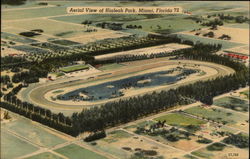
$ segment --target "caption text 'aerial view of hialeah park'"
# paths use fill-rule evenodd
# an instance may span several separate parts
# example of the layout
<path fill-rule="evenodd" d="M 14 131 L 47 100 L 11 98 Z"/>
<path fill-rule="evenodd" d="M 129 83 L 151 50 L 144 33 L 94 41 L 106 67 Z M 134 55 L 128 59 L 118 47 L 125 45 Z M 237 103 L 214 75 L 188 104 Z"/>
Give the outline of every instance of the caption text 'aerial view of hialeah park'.
<path fill-rule="evenodd" d="M 145 2 L 133 1 L 43 1 L 21 0 L 2 0 L 1 7 L 2 11 L 1 26 L 1 109 L 1 159 L 249 159 L 249 2 L 245 1 L 149 1 Z M 181 13 L 161 14 L 71 14 L 66 10 L 71 7 L 178 7 L 182 9 Z"/>

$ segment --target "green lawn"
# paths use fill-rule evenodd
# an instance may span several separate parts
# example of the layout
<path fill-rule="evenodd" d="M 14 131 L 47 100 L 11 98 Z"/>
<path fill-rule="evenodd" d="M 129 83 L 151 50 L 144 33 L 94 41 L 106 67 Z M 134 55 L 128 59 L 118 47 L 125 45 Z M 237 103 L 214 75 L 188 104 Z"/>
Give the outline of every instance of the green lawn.
<path fill-rule="evenodd" d="M 244 112 L 248 112 L 249 110 L 249 102 L 245 101 L 246 100 L 242 100 L 238 98 L 230 97 L 224 97 L 219 99 L 218 99 L 214 101 L 214 105 L 215 105 L 226 108 L 231 109 L 237 111 Z"/>
<path fill-rule="evenodd" d="M 14 136 L 10 134 L 5 130 L 1 129 L 1 154 L 0 158 L 3 159 L 12 159 L 34 152 L 38 150 L 38 148 L 37 148 L 25 141 Z M 22 126 L 21 124 L 20 126 Z"/>
<path fill-rule="evenodd" d="M 172 114 L 169 114 L 153 119 L 158 121 L 162 121 L 166 120 L 166 123 L 170 125 L 184 126 L 191 125 L 196 125 L 205 124 L 206 122 L 201 120 L 190 117 L 180 114 L 174 113 L 170 113 Z"/>
<path fill-rule="evenodd" d="M 116 142 L 121 139 L 126 138 L 133 136 L 133 135 L 126 132 L 122 130 L 116 130 L 111 132 L 107 135 L 109 136 L 100 140 L 110 143 L 115 142 Z"/>
<path fill-rule="evenodd" d="M 37 155 L 35 155 L 24 159 L 64 159 L 52 153 L 48 152 L 43 152 L 45 153 L 41 153 Z"/>
<path fill-rule="evenodd" d="M 67 73 L 81 70 L 86 69 L 90 68 L 89 67 L 88 65 L 74 65 L 72 66 L 64 67 L 59 69 L 59 70 L 64 72 Z"/>
<path fill-rule="evenodd" d="M 112 70 L 120 68 L 124 66 L 125 65 L 115 63 L 113 64 L 106 64 L 98 68 L 98 69 L 103 71 L 106 70 Z"/>
<path fill-rule="evenodd" d="M 55 150 L 57 152 L 69 158 L 70 159 L 105 159 L 107 158 L 96 153 L 89 150 L 85 149 L 82 147 L 75 144 L 72 144 Z"/>

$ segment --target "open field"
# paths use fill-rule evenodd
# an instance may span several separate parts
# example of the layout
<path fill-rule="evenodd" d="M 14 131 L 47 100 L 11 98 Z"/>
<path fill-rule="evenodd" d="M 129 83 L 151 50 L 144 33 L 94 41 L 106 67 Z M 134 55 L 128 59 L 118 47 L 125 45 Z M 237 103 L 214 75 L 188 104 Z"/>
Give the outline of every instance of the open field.
<path fill-rule="evenodd" d="M 214 105 L 220 106 L 221 107 L 230 109 L 241 112 L 248 112 L 249 110 L 249 101 L 243 100 L 238 98 L 232 97 L 226 97 L 218 99 L 217 98 L 214 102 Z"/>
<path fill-rule="evenodd" d="M 119 64 L 115 63 L 116 64 L 106 64 L 99 67 L 97 68 L 102 71 L 108 70 L 112 70 L 120 68 L 124 66 L 123 64 Z"/>
<path fill-rule="evenodd" d="M 234 28 L 248 29 L 249 29 L 249 24 L 245 23 L 241 24 L 230 24 L 226 25 L 226 26 Z"/>
<path fill-rule="evenodd" d="M 123 128 L 131 132 L 138 134 L 138 135 L 142 135 L 160 143 L 174 147 L 184 151 L 190 151 L 204 145 L 205 144 L 199 143 L 196 141 L 199 140 L 198 135 L 193 134 L 194 130 L 195 129 L 190 129 L 187 131 L 183 129 L 187 128 L 183 126 L 177 122 L 174 124 L 169 123 L 172 126 L 169 126 L 168 120 L 163 127 L 159 128 L 152 129 L 157 123 L 150 120 L 149 121 L 145 121 L 135 124 L 137 125 L 131 125 Z M 195 120 L 197 123 L 197 119 L 189 117 L 188 121 Z M 174 114 L 170 113 L 166 115 L 165 116 L 171 116 Z M 191 121 L 189 125 L 193 125 L 197 126 L 199 125 L 192 124 Z M 156 119 L 164 117 L 164 116 L 161 116 L 157 118 Z M 177 126 L 178 127 L 173 127 L 173 126 Z M 184 115 L 181 116 L 185 117 Z M 200 122 L 202 122 L 201 119 Z"/>
<path fill-rule="evenodd" d="M 27 44 L 26 43 L 38 42 L 36 40 L 24 37 L 9 33 L 5 32 L 1 32 L 1 38 L 9 40 L 16 42 Z"/>
<path fill-rule="evenodd" d="M 55 38 L 56 37 L 46 34 L 47 35 L 43 34 L 37 35 L 30 37 L 26 37 L 18 34 L 20 33 L 29 31 L 31 31 L 23 28 L 18 28 L 14 26 L 12 27 L 8 27 L 3 29 L 2 31 L 8 33 L 14 34 L 18 36 L 18 37 L 27 38 L 25 39 L 30 39 L 33 41 L 31 42 L 36 42 L 40 41 L 47 42 L 49 40 L 51 40 Z"/>
<path fill-rule="evenodd" d="M 12 31 L 7 28 L 7 31 L 9 31 L 12 33 L 20 33 L 22 29 L 23 30 L 28 31 L 36 29 L 42 29 L 43 31 L 44 32 L 34 38 L 44 41 L 45 40 L 50 41 L 56 38 L 65 38 L 76 43 L 85 43 L 92 42 L 97 40 L 101 40 L 107 38 L 116 38 L 125 36 L 129 35 L 129 34 L 121 32 L 104 29 L 98 28 L 93 26 L 89 26 L 81 24 L 76 24 L 53 20 L 51 19 L 33 19 L 29 20 L 30 19 L 26 20 L 11 22 L 6 22 L 7 26 L 11 27 L 16 29 Z M 30 23 L 27 26 L 26 23 Z"/>
<path fill-rule="evenodd" d="M 118 38 L 130 35 L 129 33 L 125 33 L 116 31 L 106 30 L 103 29 L 102 31 L 88 33 L 84 35 L 71 38 L 68 38 L 68 40 L 74 41 L 74 42 L 86 44 L 88 43 L 95 42 L 101 40 L 112 38 Z"/>
<path fill-rule="evenodd" d="M 1 124 L 1 127 L 15 133 L 36 144 L 41 146 L 48 147 L 52 147 L 59 144 L 64 143 L 65 141 L 64 139 L 52 133 L 45 129 L 35 125 L 35 124 L 32 123 L 32 121 L 25 119 L 13 114 L 10 115 L 14 117 L 18 120 L 11 121 L 13 122 L 5 123 Z"/>
<path fill-rule="evenodd" d="M 128 51 L 124 51 L 115 53 L 111 53 L 106 55 L 103 55 L 95 56 L 96 61 L 97 60 L 103 60 L 116 59 L 114 58 L 118 57 L 133 55 L 147 55 L 163 53 L 170 53 L 175 50 L 179 50 L 189 48 L 191 47 L 189 45 L 185 45 L 181 44 L 169 43 L 171 44 L 167 44 L 156 46 L 150 47 L 138 49 Z"/>
<path fill-rule="evenodd" d="M 249 45 L 245 45 L 247 46 L 237 47 L 233 48 L 224 50 L 226 52 L 230 53 L 234 53 L 242 55 L 246 55 L 249 56 Z"/>
<path fill-rule="evenodd" d="M 84 25 L 75 25 L 68 23 L 64 23 L 59 21 L 55 21 L 46 19 L 36 19 L 34 20 L 23 20 L 21 23 L 20 21 L 14 22 L 7 22 L 7 25 L 10 26 L 21 28 L 28 30 L 41 29 L 44 31 L 44 34 L 48 34 L 54 36 L 66 38 L 78 36 L 92 34 L 84 32 L 88 27 Z M 26 23 L 29 23 L 29 25 L 26 25 Z"/>
<path fill-rule="evenodd" d="M 151 150 L 156 151 L 156 154 L 152 156 L 174 157 L 181 156 L 181 151 L 175 149 L 168 146 L 163 145 L 142 136 L 132 135 L 125 131 L 120 130 L 109 133 L 108 136 L 104 139 L 103 139 L 96 141 L 96 145 L 94 146 L 96 149 L 104 151 L 110 153 L 119 158 L 124 159 L 130 158 L 133 154 L 137 152 L 141 152 L 147 150 Z"/>
<path fill-rule="evenodd" d="M 3 19 L 4 17 L 4 21 L 7 20 L 5 21 L 17 20 L 29 18 L 34 18 L 50 16 L 61 15 L 66 14 L 65 9 L 64 7 L 54 7 L 52 8 L 49 7 L 45 8 L 37 8 L 33 9 L 17 10 L 11 10 L 3 11 L 2 14 Z M 4 26 L 8 26 L 5 22 L 3 25 Z"/>
<path fill-rule="evenodd" d="M 16 158 L 35 159 L 66 159 L 68 155 L 63 155 L 57 152 L 61 152 L 60 150 L 62 149 L 66 151 L 70 148 L 71 153 L 77 155 L 68 158 L 74 158 L 78 159 L 80 155 L 92 156 L 93 158 L 100 159 L 100 158 L 104 159 L 107 157 L 103 157 L 95 152 L 85 149 L 86 144 L 83 144 L 81 139 L 71 137 L 62 133 L 46 127 L 11 112 L 8 112 L 12 119 L 9 121 L 1 121 L 1 159 L 12 159 Z M 80 141 L 80 145 L 84 147 L 80 147 L 78 141 Z M 13 153 L 13 148 L 15 149 L 14 152 L 16 153 Z"/>
<path fill-rule="evenodd" d="M 210 159 L 218 159 L 227 158 L 231 158 L 232 156 L 229 155 L 237 155 L 233 157 L 235 158 L 236 159 L 247 159 L 248 157 L 248 150 L 244 149 L 240 149 L 232 146 L 226 146 L 220 151 L 211 151 L 206 148 L 203 148 L 196 151 L 192 152 L 193 155 L 203 158 Z"/>
<path fill-rule="evenodd" d="M 245 121 L 248 120 L 248 116 L 246 115 L 240 114 L 237 112 L 224 109 L 217 107 L 213 107 L 205 108 L 201 106 L 197 106 L 199 107 L 193 107 L 185 110 L 184 112 L 197 116 L 201 118 L 205 118 L 207 120 L 214 121 L 222 124 L 225 125 L 233 126 L 234 127 L 240 129 L 244 131 L 248 131 L 249 124 Z"/>
<path fill-rule="evenodd" d="M 45 152 L 34 156 L 32 156 L 24 159 L 64 159 L 52 153 L 48 152 Z"/>
<path fill-rule="evenodd" d="M 222 44 L 222 49 L 227 49 L 235 47 L 245 45 L 243 44 L 232 42 L 230 42 L 228 41 L 215 39 L 202 37 L 201 36 L 189 35 L 191 34 L 178 33 L 177 35 L 183 39 L 188 40 L 190 40 L 196 43 L 199 42 L 201 42 L 207 44 Z"/>
<path fill-rule="evenodd" d="M 127 25 L 141 25 L 143 31 L 161 33 L 165 34 L 170 33 L 174 33 L 183 31 L 187 30 L 191 30 L 201 28 L 204 26 L 201 26 L 191 19 L 187 19 L 188 16 L 180 15 L 182 16 L 172 16 L 165 18 L 160 18 L 141 20 L 128 22 L 124 23 L 123 27 L 126 28 Z M 184 26 L 186 27 L 183 27 Z"/>
<path fill-rule="evenodd" d="M 88 158 L 95 159 L 106 159 L 106 157 L 100 155 L 88 150 L 83 148 L 83 147 L 80 146 L 75 144 L 71 144 L 71 145 L 66 146 L 55 150 L 55 152 L 56 152 L 65 156 L 69 158 L 70 159 L 80 159 L 78 158 L 85 159 L 90 159 Z"/>
<path fill-rule="evenodd" d="M 223 35 L 223 34 L 228 35 L 231 37 L 231 38 L 232 39 L 227 41 L 233 42 L 245 44 L 249 44 L 249 36 L 248 38 L 249 33 L 249 29 L 235 28 L 228 27 L 222 26 L 218 26 L 218 29 L 216 30 L 212 30 L 208 28 L 204 28 L 200 30 L 196 31 L 192 31 L 183 32 L 184 34 L 188 34 L 196 36 L 194 35 L 197 33 L 201 34 L 198 36 L 201 36 L 206 33 L 210 32 L 210 31 L 214 33 L 214 37 L 213 38 L 217 39 Z"/>
<path fill-rule="evenodd" d="M 18 137 L 15 136 L 11 134 L 9 134 L 9 132 L 2 128 L 1 129 L 1 158 L 3 159 L 7 159 L 16 158 L 33 152 L 37 150 L 38 150 L 38 148 L 29 143 L 25 141 L 24 141 Z M 14 153 L 13 151 L 14 148 Z"/>

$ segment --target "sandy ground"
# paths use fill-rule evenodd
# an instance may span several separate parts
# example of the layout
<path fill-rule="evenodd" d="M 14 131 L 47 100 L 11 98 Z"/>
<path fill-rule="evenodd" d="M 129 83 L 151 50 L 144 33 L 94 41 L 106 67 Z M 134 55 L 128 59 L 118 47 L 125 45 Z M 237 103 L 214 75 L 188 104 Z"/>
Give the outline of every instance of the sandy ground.
<path fill-rule="evenodd" d="M 129 147 L 134 150 L 134 149 L 139 148 L 146 150 L 153 150 L 157 151 L 159 156 L 164 156 L 164 158 L 171 158 L 178 157 L 182 155 L 182 152 L 177 150 L 170 147 L 166 147 L 162 145 L 149 141 L 145 138 L 138 137 L 138 139 L 136 139 L 132 137 L 129 138 L 123 139 L 118 140 L 120 141 L 118 142 L 112 143 L 111 145 L 118 148 L 122 149 L 122 147 Z M 154 148 L 156 149 L 153 149 Z"/>
<path fill-rule="evenodd" d="M 229 49 L 224 50 L 226 51 L 233 52 L 233 53 L 237 53 L 249 56 L 249 45 L 245 45 L 247 46 L 242 46 Z"/>
<path fill-rule="evenodd" d="M 248 159 L 249 154 L 247 149 L 242 149 L 231 146 L 229 146 L 225 147 L 222 151 L 210 151 L 206 150 L 206 148 L 201 149 L 201 150 L 199 151 L 204 152 L 208 154 L 212 154 L 213 156 L 209 158 L 212 159 Z M 237 154 L 237 156 L 229 156 L 233 154 Z"/>
<path fill-rule="evenodd" d="M 16 120 L 12 114 L 13 113 L 5 109 L 1 108 L 0 109 L 0 121 L 1 123 L 0 124 L 6 123 Z M 4 119 L 4 113 L 7 112 L 8 112 L 10 119 Z"/>
<path fill-rule="evenodd" d="M 150 47 L 138 49 L 128 51 L 124 51 L 115 53 L 111 53 L 111 54 L 95 56 L 96 61 L 97 60 L 112 59 L 116 57 L 131 55 L 142 55 L 147 54 L 145 55 L 157 54 L 163 52 L 173 52 L 171 51 L 182 49 L 192 47 L 188 45 L 187 45 L 172 43 L 171 44 L 167 44 L 161 45 Z"/>
<path fill-rule="evenodd" d="M 118 38 L 130 35 L 127 33 L 119 32 L 117 31 L 103 30 L 102 31 L 98 30 L 98 32 L 92 32 L 88 34 L 78 37 L 71 38 L 67 38 L 65 39 L 69 40 L 85 44 L 90 42 L 94 42 L 96 41 L 105 39 L 110 38 Z"/>
<path fill-rule="evenodd" d="M 197 136 L 190 136 L 191 140 L 187 140 L 183 139 L 176 142 L 169 142 L 170 144 L 168 145 L 170 145 L 177 148 L 187 151 L 190 151 L 194 149 L 198 148 L 202 145 L 204 145 L 197 142 L 195 141 L 199 139 L 198 138 Z"/>
<path fill-rule="evenodd" d="M 228 40 L 228 41 L 240 43 L 247 44 L 249 44 L 249 29 L 235 28 L 230 27 L 218 26 L 218 30 L 211 30 L 208 28 L 204 28 L 199 31 L 195 31 L 193 32 L 189 31 L 183 32 L 182 33 L 191 35 L 195 35 L 197 33 L 202 33 L 198 36 L 204 37 L 202 35 L 211 31 L 214 32 L 215 36 L 214 38 L 217 39 L 219 39 L 217 38 L 224 34 L 229 35 L 231 38 L 231 40 Z"/>

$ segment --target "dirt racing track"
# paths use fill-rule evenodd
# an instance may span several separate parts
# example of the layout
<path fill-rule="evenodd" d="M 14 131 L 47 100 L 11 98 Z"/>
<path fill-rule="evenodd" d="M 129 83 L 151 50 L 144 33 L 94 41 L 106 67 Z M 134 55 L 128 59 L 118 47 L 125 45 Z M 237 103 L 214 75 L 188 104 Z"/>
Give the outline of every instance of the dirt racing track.
<path fill-rule="evenodd" d="M 118 100 L 122 98 L 127 98 L 132 96 L 136 96 L 155 91 L 164 90 L 175 88 L 181 85 L 189 84 L 197 81 L 210 79 L 215 78 L 219 76 L 224 76 L 230 74 L 234 72 L 234 70 L 230 68 L 225 66 L 207 62 L 196 61 L 190 60 L 169 60 L 166 58 L 160 58 L 158 59 L 145 60 L 139 61 L 123 63 L 127 66 L 115 70 L 107 71 L 83 77 L 67 78 L 46 83 L 42 84 L 33 85 L 20 92 L 19 96 L 20 95 L 22 99 L 37 105 L 50 109 L 55 112 L 80 111 L 84 108 L 95 105 L 99 105 L 111 101 Z M 198 65 L 200 70 L 204 71 L 206 75 L 198 76 L 192 76 L 185 79 L 172 84 L 167 85 L 148 88 L 137 90 L 133 92 L 121 97 L 104 100 L 97 102 L 84 101 L 80 102 L 66 101 L 58 100 L 54 100 L 54 101 L 50 98 L 51 92 L 62 89 L 66 92 L 81 88 L 106 82 L 113 81 L 140 74 L 162 70 L 164 68 L 173 68 L 179 66 L 183 66 L 188 67 L 193 67 Z"/>

